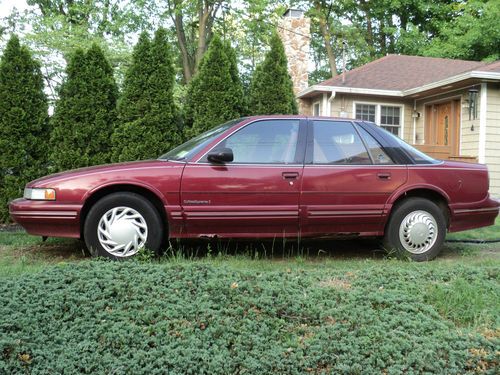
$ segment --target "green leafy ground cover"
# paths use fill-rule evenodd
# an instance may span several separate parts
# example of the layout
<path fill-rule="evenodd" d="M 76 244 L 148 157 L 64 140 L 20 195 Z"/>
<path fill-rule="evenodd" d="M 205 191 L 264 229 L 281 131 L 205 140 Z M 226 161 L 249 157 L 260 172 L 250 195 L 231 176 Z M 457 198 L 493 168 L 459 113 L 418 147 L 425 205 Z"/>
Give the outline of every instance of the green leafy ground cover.
<path fill-rule="evenodd" d="M 358 242 L 345 242 L 342 256 L 316 246 L 316 255 L 281 253 L 266 257 L 241 250 L 234 253 L 209 248 L 204 255 L 189 259 L 172 251 L 164 259 L 121 262 L 90 260 L 82 252 L 79 242 L 49 239 L 46 243 L 22 233 L 0 233 L 0 373 L 63 373 L 144 374 L 167 373 L 178 374 L 349 373 L 355 374 L 446 373 L 498 373 L 500 338 L 500 297 L 499 280 L 500 262 L 495 247 L 452 245 L 436 261 L 419 264 L 389 259 L 378 252 L 372 252 L 374 245 Z M 345 255 L 348 246 L 358 246 Z M 338 248 L 342 245 L 332 241 L 331 246 Z"/>

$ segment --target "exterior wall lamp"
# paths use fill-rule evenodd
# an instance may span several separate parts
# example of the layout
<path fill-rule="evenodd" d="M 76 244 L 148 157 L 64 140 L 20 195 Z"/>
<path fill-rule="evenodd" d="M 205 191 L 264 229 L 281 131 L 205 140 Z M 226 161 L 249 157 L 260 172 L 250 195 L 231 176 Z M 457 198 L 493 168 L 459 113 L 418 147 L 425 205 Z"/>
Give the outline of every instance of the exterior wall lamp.
<path fill-rule="evenodd" d="M 469 97 L 468 100 L 468 106 L 469 120 L 475 120 L 477 117 L 477 102 L 478 94 L 479 90 L 475 88 L 472 88 L 468 90 Z"/>

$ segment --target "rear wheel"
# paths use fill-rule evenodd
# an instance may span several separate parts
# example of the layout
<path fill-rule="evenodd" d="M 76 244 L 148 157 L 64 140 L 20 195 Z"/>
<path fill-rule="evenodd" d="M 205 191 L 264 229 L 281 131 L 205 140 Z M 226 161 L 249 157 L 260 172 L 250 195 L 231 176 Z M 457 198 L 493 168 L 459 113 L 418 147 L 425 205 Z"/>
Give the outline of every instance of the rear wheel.
<path fill-rule="evenodd" d="M 395 207 L 387 225 L 384 240 L 384 246 L 390 251 L 395 251 L 400 257 L 407 258 L 417 261 L 422 261 L 431 260 L 439 254 L 446 235 L 446 219 L 440 207 L 433 202 L 429 200 L 421 198 L 408 198 Z"/>
<path fill-rule="evenodd" d="M 110 194 L 99 200 L 90 210 L 85 221 L 84 230 L 85 242 L 92 254 L 113 259 L 126 259 L 134 256 L 142 249 L 149 250 L 158 255 L 164 234 L 161 217 L 152 203 L 140 195 L 128 192 Z"/>

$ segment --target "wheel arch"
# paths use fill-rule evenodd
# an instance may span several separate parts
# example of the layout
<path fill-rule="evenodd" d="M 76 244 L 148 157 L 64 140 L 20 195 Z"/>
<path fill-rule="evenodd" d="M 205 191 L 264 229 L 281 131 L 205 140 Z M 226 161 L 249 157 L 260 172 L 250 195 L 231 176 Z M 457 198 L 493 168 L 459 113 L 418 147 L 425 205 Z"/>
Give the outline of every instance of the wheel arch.
<path fill-rule="evenodd" d="M 433 202 L 438 205 L 441 209 L 446 219 L 446 227 L 448 228 L 450 223 L 451 209 L 450 211 L 449 202 L 450 200 L 448 195 L 442 190 L 427 186 L 416 186 L 400 192 L 392 196 L 388 201 L 389 207 L 387 214 L 386 226 L 388 223 L 390 217 L 396 206 L 405 200 L 409 198 L 415 197 L 427 199 Z"/>
<path fill-rule="evenodd" d="M 119 192 L 128 192 L 135 193 L 142 196 L 152 204 L 158 212 L 166 229 L 168 229 L 168 224 L 167 215 L 162 197 L 156 192 L 146 187 L 130 183 L 117 183 L 115 184 L 102 186 L 89 193 L 85 198 L 84 203 L 80 212 L 80 235 L 83 239 L 83 231 L 86 218 L 92 206 L 99 200 L 108 195 Z"/>

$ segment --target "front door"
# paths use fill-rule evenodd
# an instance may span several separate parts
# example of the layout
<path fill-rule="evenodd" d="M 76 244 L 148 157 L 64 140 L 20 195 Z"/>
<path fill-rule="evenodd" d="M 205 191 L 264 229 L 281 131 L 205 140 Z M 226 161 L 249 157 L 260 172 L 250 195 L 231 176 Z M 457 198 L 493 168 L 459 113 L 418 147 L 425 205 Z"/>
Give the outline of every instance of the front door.
<path fill-rule="evenodd" d="M 451 157 L 459 155 L 459 135 L 460 113 L 460 100 L 456 100 L 428 105 L 425 108 L 425 145 L 418 146 L 421 150 L 438 159 L 447 159 Z"/>
<path fill-rule="evenodd" d="M 188 163 L 184 170 L 181 185 L 181 200 L 187 237 L 253 237 L 298 236 L 298 226 L 299 195 L 302 176 L 305 145 L 305 121 L 297 119 L 274 119 L 253 122 L 239 130 L 214 147 L 214 150 L 221 148 L 230 148 L 234 155 L 234 161 L 221 165 L 209 163 L 206 156 L 195 163 Z"/>
<path fill-rule="evenodd" d="M 335 236 L 339 234 L 351 234 L 378 235 L 382 232 L 383 216 L 385 205 L 390 195 L 407 180 L 407 166 L 395 164 L 375 139 L 363 129 L 349 121 L 313 120 L 308 137 L 306 160 L 303 176 L 303 185 L 301 199 L 301 235 L 305 237 L 312 236 Z"/>

